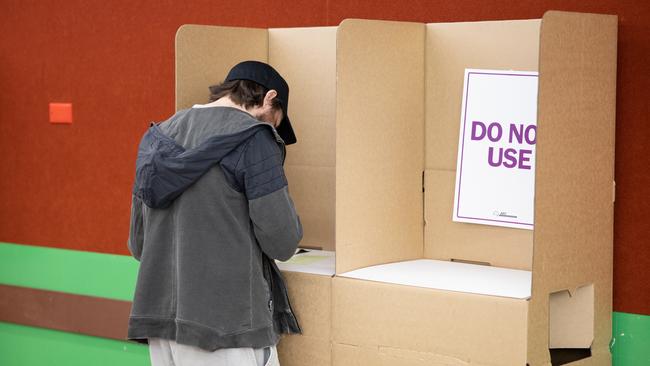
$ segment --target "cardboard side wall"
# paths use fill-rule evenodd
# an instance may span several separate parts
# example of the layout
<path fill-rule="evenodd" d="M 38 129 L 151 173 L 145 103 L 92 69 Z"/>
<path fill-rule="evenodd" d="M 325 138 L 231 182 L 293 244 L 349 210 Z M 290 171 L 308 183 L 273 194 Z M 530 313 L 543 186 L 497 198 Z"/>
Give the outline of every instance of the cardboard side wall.
<path fill-rule="evenodd" d="M 424 147 L 423 133 L 424 109 L 423 102 L 424 84 L 424 24 L 414 23 L 355 20 L 346 20 L 339 26 L 337 38 L 337 92 L 336 211 L 337 273 L 382 263 L 421 258 L 423 245 L 422 171 Z"/>
<path fill-rule="evenodd" d="M 426 24 L 426 128 L 426 151 L 425 164 L 427 172 L 425 179 L 425 217 L 426 221 L 424 254 L 426 258 L 446 260 L 456 259 L 486 262 L 496 266 L 530 270 L 532 266 L 532 231 L 526 230 L 453 222 L 452 213 L 461 111 L 464 69 L 469 68 L 527 71 L 537 71 L 540 20 L 440 23 Z"/>
<path fill-rule="evenodd" d="M 253 60 L 267 62 L 268 48 L 268 31 L 264 29 L 242 28 L 197 25 L 183 25 L 177 30 L 175 43 L 176 87 L 176 110 L 188 108 L 195 104 L 209 103 L 209 86 L 222 82 L 229 70 L 240 61 Z"/>
<path fill-rule="evenodd" d="M 578 286 L 594 284 L 594 341 L 592 347 L 592 354 L 607 355 L 611 331 L 612 290 L 613 196 L 616 61 L 617 47 L 617 16 L 571 13 L 554 11 L 544 14 L 541 30 L 535 218 L 532 296 L 528 332 L 528 360 L 531 366 L 548 364 L 549 322 L 549 293 L 564 290 L 574 291 Z"/>
<path fill-rule="evenodd" d="M 312 28 L 293 28 L 269 29 L 269 62 L 286 80 L 290 89 L 288 114 L 298 142 L 287 147 L 287 157 L 285 163 L 285 171 L 289 185 L 289 190 L 301 220 L 304 234 L 300 246 L 333 251 L 335 247 L 335 163 L 336 154 L 335 114 L 336 78 L 336 27 L 316 27 Z"/>

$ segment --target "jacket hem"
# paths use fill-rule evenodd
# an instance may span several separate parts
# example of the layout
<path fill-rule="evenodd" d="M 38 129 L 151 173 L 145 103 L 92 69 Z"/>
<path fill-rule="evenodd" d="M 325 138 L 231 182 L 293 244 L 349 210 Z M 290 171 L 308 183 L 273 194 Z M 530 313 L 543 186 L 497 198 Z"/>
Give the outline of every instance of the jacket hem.
<path fill-rule="evenodd" d="M 173 340 L 180 344 L 195 346 L 210 351 L 225 348 L 251 347 L 258 348 L 277 345 L 280 337 L 275 331 L 273 325 L 245 330 L 227 334 L 221 333 L 212 328 L 191 322 L 186 322 L 180 319 L 145 317 L 130 317 L 126 340 L 147 344 L 150 337 L 156 337 Z"/>

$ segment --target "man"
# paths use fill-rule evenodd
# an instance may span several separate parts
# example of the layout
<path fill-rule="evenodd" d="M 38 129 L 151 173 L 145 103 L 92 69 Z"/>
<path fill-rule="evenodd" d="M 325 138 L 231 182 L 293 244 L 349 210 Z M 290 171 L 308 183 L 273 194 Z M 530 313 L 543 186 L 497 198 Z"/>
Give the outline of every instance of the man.
<path fill-rule="evenodd" d="M 134 299 L 128 325 L 128 340 L 149 344 L 152 365 L 279 365 L 276 346 L 281 334 L 302 333 L 288 300 L 285 284 L 274 260 L 287 260 L 293 255 L 302 236 L 302 227 L 289 193 L 283 167 L 286 151 L 284 145 L 297 142 L 288 115 L 288 85 L 270 65 L 254 61 L 245 61 L 234 66 L 222 84 L 210 87 L 213 102 L 179 111 L 167 120 L 158 124 L 152 123 L 139 145 L 132 199 L 131 220 L 128 248 L 140 264 Z"/>

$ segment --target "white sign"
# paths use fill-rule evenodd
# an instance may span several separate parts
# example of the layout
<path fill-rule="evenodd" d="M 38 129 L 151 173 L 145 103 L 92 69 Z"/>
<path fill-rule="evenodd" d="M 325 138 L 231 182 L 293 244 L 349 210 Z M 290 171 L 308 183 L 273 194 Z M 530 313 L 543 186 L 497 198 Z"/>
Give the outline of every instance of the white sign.
<path fill-rule="evenodd" d="M 455 221 L 527 229 L 533 230 L 534 202 L 535 155 L 537 109 L 538 72 L 466 69 L 465 72 L 457 165 L 455 198 L 453 216 Z"/>

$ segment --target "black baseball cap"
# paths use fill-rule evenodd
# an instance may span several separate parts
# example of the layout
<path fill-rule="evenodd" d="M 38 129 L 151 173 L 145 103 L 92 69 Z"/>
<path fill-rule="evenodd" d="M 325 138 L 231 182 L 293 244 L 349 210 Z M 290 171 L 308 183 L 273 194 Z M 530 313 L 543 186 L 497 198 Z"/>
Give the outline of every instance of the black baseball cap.
<path fill-rule="evenodd" d="M 277 130 L 278 133 L 287 146 L 296 142 L 296 137 L 292 128 L 288 114 L 288 110 L 289 88 L 287 83 L 277 71 L 272 67 L 265 63 L 257 61 L 244 61 L 234 66 L 227 75 L 225 81 L 240 80 L 249 80 L 257 83 L 270 90 L 272 89 L 277 91 L 283 113 L 283 118 Z"/>

